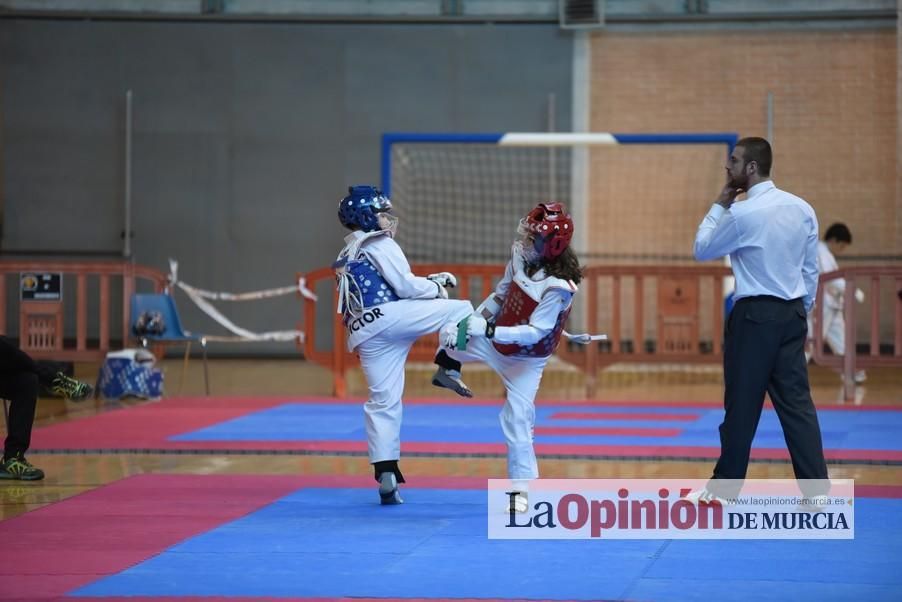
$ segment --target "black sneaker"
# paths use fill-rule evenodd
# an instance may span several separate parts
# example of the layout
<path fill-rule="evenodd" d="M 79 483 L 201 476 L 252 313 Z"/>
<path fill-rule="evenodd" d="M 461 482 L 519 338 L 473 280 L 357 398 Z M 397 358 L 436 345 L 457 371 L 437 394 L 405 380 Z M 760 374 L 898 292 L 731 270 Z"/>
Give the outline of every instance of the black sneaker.
<path fill-rule="evenodd" d="M 0 479 L 4 479 L 30 481 L 40 480 L 44 478 L 44 472 L 30 464 L 21 452 L 9 458 L 4 458 L 0 464 Z"/>
<path fill-rule="evenodd" d="M 461 379 L 461 373 L 458 371 L 439 367 L 433 376 L 431 381 L 434 386 L 453 390 L 458 395 L 469 398 L 473 398 L 473 393 Z"/>
<path fill-rule="evenodd" d="M 59 371 L 54 378 L 51 385 L 51 391 L 57 395 L 68 398 L 74 401 L 81 401 L 87 399 L 93 392 L 93 388 L 89 385 L 67 376 Z"/>

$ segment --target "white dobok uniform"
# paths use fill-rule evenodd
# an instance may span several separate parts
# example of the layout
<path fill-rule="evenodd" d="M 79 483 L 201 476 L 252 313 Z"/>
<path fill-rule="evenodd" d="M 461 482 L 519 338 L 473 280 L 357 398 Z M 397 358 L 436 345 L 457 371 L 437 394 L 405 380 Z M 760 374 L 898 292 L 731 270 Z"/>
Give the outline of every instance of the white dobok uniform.
<path fill-rule="evenodd" d="M 841 355 L 845 354 L 845 325 L 843 312 L 846 283 L 843 278 L 825 281 L 823 317 L 823 322 L 822 326 L 824 337 L 834 354 Z M 819 241 L 817 248 L 817 260 L 819 273 L 823 274 L 840 269 L 835 258 L 824 241 Z M 856 289 L 856 298 L 860 303 L 864 298 L 864 294 L 860 289 Z M 809 314 L 809 337 L 813 337 L 811 314 Z"/>
<path fill-rule="evenodd" d="M 546 275 L 541 269 L 531 277 L 526 274 L 519 248 L 515 244 L 512 260 L 507 264 L 504 275 L 493 293 L 477 308 L 476 313 L 496 324 L 493 338 L 471 337 L 465 350 L 445 349 L 449 356 L 461 363 L 483 361 L 501 377 L 506 390 L 506 400 L 499 417 L 508 450 L 508 477 L 513 481 L 521 483 L 539 477 L 534 447 L 535 399 L 545 366 L 557 346 L 577 288 L 573 282 Z M 442 332 L 447 332 L 456 325 L 447 325 Z"/>
<path fill-rule="evenodd" d="M 343 314 L 348 336 L 348 350 L 357 352 L 369 389 L 369 398 L 364 407 L 370 463 L 399 459 L 405 367 L 407 356 L 414 342 L 420 337 L 437 331 L 449 321 L 458 321 L 471 314 L 474 309 L 469 301 L 444 299 L 444 290 L 431 280 L 413 275 L 408 261 L 399 245 L 384 231 L 370 232 L 354 231 L 345 238 L 346 245 L 335 264 L 339 288 L 339 312 Z"/>
<path fill-rule="evenodd" d="M 845 355 L 845 347 L 844 297 L 846 286 L 845 279 L 839 278 L 825 281 L 823 300 L 824 304 L 822 329 L 824 340 L 835 355 Z M 824 241 L 818 241 L 817 248 L 817 261 L 819 274 L 825 274 L 839 269 L 836 259 Z M 812 312 L 808 313 L 808 335 L 810 339 L 814 339 Z M 859 289 L 855 290 L 856 299 L 860 302 L 864 300 L 864 293 Z M 863 380 L 865 373 L 859 369 L 856 374 L 856 380 Z"/>

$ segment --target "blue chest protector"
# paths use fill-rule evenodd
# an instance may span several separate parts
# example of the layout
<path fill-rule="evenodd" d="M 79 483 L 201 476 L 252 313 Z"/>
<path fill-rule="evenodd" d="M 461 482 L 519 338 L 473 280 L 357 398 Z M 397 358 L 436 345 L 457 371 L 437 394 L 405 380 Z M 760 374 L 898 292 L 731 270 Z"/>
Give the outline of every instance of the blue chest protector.
<path fill-rule="evenodd" d="M 359 259 L 347 260 L 341 266 L 341 261 L 336 265 L 339 283 L 340 296 L 343 300 L 341 310 L 347 320 L 352 314 L 358 314 L 364 310 L 385 303 L 401 299 L 376 268 L 365 256 Z"/>
<path fill-rule="evenodd" d="M 382 275 L 367 258 L 349 261 L 346 266 L 347 271 L 355 281 L 361 293 L 363 307 L 368 308 L 383 303 L 400 299 L 391 286 L 387 283 Z"/>

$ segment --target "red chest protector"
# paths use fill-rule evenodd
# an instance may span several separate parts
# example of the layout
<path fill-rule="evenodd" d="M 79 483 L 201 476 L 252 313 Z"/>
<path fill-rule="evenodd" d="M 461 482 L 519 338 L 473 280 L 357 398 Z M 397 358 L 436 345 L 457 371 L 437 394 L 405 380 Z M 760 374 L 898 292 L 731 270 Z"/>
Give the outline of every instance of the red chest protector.
<path fill-rule="evenodd" d="M 536 299 L 526 293 L 515 278 L 511 283 L 496 322 L 496 326 L 516 326 L 528 324 L 532 314 L 538 305 L 541 298 Z M 530 357 L 546 357 L 551 355 L 555 350 L 559 342 L 564 325 L 572 307 L 570 305 L 559 313 L 554 327 L 550 333 L 533 345 L 523 346 L 516 344 L 504 344 L 492 342 L 498 352 L 504 355 L 512 355 Z M 550 289 L 537 283 L 539 290 L 535 291 L 540 295 Z"/>

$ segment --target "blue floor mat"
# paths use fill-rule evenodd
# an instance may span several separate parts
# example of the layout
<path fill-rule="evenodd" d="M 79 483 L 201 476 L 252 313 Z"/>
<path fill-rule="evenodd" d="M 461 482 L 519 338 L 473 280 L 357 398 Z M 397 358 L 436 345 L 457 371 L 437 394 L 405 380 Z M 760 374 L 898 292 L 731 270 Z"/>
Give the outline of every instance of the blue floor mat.
<path fill-rule="evenodd" d="M 486 536 L 486 491 L 478 490 L 405 489 L 406 505 L 379 507 L 375 489 L 303 488 L 249 515 L 173 546 L 147 561 L 69 593 L 74 596 L 174 596 L 476 598 L 584 599 L 677 601 L 698 600 L 899 600 L 902 582 L 897 560 L 902 557 L 902 499 L 856 499 L 855 540 L 835 541 L 665 541 L 580 540 L 558 541 L 489 540 Z"/>
<path fill-rule="evenodd" d="M 626 446 L 683 446 L 720 448 L 718 428 L 724 415 L 720 408 L 674 408 L 665 406 L 613 406 L 597 407 L 556 405 L 537 408 L 536 427 L 538 444 L 568 444 Z M 277 407 L 257 412 L 174 437 L 175 441 L 365 441 L 363 413 L 361 404 L 307 403 L 287 403 Z M 404 412 L 402 440 L 408 442 L 501 443 L 502 437 L 498 417 L 500 405 L 406 404 Z M 820 410 L 819 417 L 825 449 L 834 450 L 901 450 L 902 442 L 897 433 L 902 432 L 902 411 L 889 410 Z M 555 434 L 541 434 L 542 427 L 609 428 L 666 428 L 679 431 L 673 436 L 658 436 Z M 785 448 L 784 434 L 773 409 L 765 409 L 754 442 L 754 448 Z M 662 414 L 662 420 L 640 420 L 604 419 L 605 414 Z M 581 420 L 564 420 L 554 417 L 564 412 L 590 413 L 599 417 Z M 674 414 L 693 416 L 693 421 L 667 420 L 665 416 Z"/>

